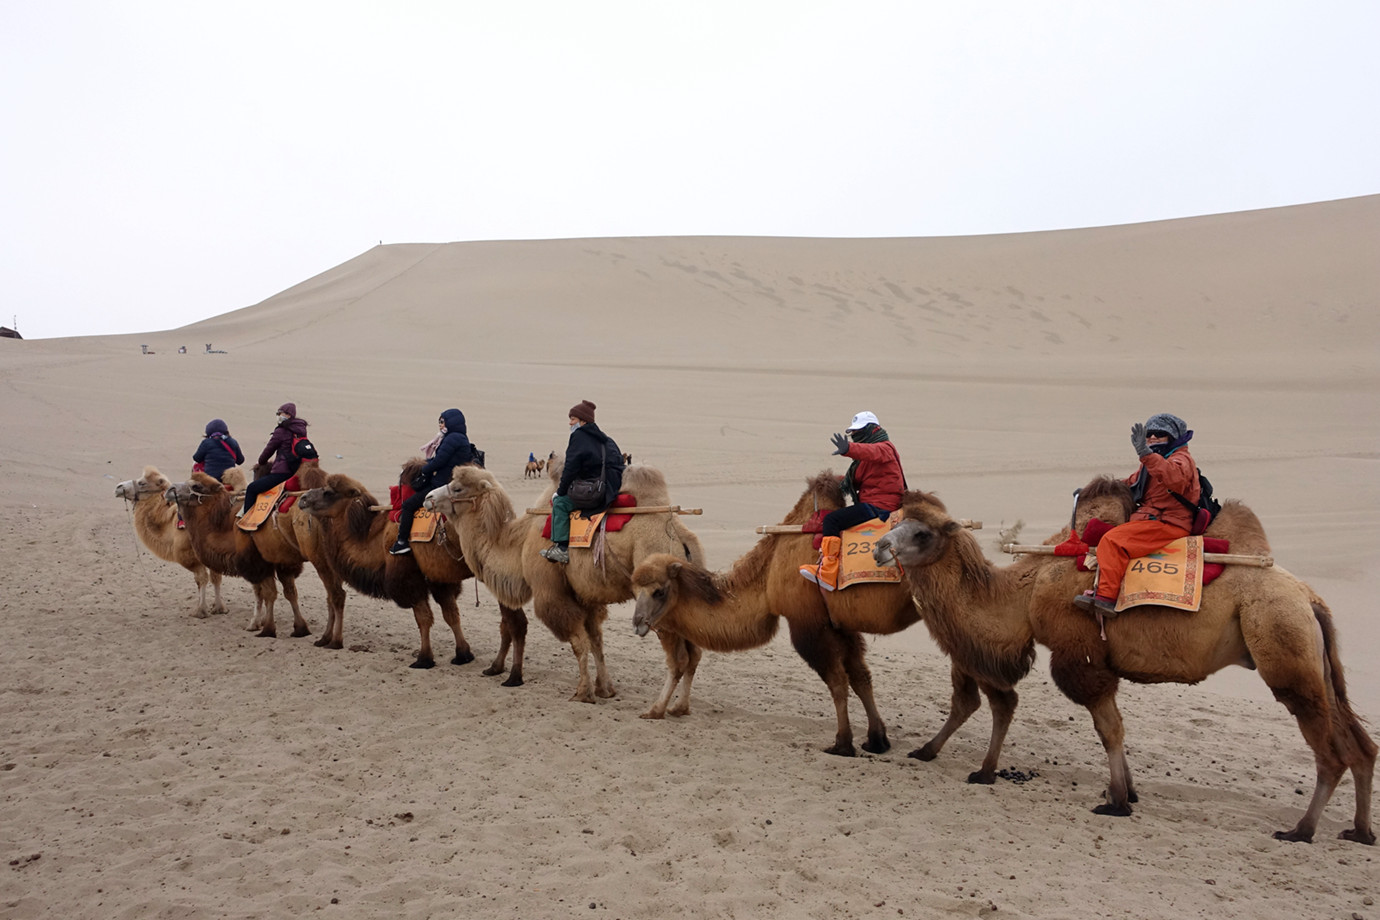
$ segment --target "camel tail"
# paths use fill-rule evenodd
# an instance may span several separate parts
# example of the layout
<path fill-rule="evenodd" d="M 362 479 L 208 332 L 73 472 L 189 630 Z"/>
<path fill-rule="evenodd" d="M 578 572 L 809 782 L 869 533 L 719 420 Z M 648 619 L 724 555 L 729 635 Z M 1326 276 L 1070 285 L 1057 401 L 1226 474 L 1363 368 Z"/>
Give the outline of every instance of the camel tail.
<path fill-rule="evenodd" d="M 1337 730 L 1334 736 L 1340 739 L 1350 739 L 1354 745 L 1354 751 L 1341 751 L 1347 764 L 1356 764 L 1357 757 L 1344 755 L 1357 753 L 1363 761 L 1374 762 L 1377 756 L 1377 745 L 1365 729 L 1363 721 L 1353 710 L 1349 702 L 1343 666 L 1340 657 L 1333 618 L 1325 603 L 1315 596 L 1310 600 L 1315 617 L 1323 636 L 1329 688 L 1334 702 L 1333 717 Z"/>

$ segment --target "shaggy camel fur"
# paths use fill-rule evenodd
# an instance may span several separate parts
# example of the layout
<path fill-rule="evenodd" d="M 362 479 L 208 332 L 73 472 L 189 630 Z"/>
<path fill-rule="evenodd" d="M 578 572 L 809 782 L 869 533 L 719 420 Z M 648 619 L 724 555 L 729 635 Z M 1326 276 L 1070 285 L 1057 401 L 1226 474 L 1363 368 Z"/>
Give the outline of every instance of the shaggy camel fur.
<path fill-rule="evenodd" d="M 221 592 L 222 573 L 208 570 L 196 555 L 187 531 L 177 527 L 178 517 L 176 506 L 165 499 L 164 495 L 172 483 L 153 466 L 146 466 L 140 478 L 119 483 L 114 494 L 133 504 L 132 516 L 135 531 L 142 543 L 155 555 L 162 559 L 179 564 L 193 574 L 197 588 L 198 601 L 194 616 L 204 618 L 212 614 L 225 614 L 227 610 Z M 214 602 L 207 606 L 207 584 L 213 588 Z"/>
<path fill-rule="evenodd" d="M 299 505 L 321 524 L 321 546 L 333 569 L 350 585 L 367 596 L 389 600 L 413 612 L 420 636 L 420 648 L 411 668 L 432 668 L 435 663 L 429 635 L 435 620 L 427 593 L 441 606 L 443 618 L 455 637 L 456 649 L 451 664 L 462 665 L 475 659 L 461 628 L 458 603 L 459 580 L 430 582 L 423 574 L 419 563 L 412 558 L 420 544 L 414 545 L 412 554 L 393 556 L 386 551 L 396 538 L 397 524 L 389 521 L 387 513 L 370 510 L 379 503 L 360 482 L 342 474 L 331 474 L 322 487 L 312 489 L 300 498 Z M 320 644 L 335 649 L 343 648 L 343 608 L 340 617 L 334 618 Z"/>
<path fill-rule="evenodd" d="M 1124 729 L 1115 699 L 1119 681 L 1195 683 L 1230 664 L 1255 668 L 1296 720 L 1315 756 L 1317 780 L 1312 800 L 1295 828 L 1274 834 L 1282 840 L 1311 841 L 1324 808 L 1347 768 L 1351 770 L 1356 789 L 1355 827 L 1342 831 L 1341 838 L 1372 845 L 1370 801 L 1377 748 L 1350 707 L 1330 610 L 1308 586 L 1283 569 L 1231 566 L 1204 591 L 1201 608 L 1195 614 L 1161 607 L 1136 607 L 1107 622 L 1104 642 L 1095 619 L 1072 606 L 1071 598 L 1092 585 L 1092 574 L 1079 572 L 1068 557 L 1029 556 L 1002 570 L 987 562 L 975 540 L 938 506 L 908 494 L 903 508 L 905 520 L 878 543 L 877 558 L 894 557 L 904 568 L 914 598 L 941 647 L 972 674 L 988 675 L 992 686 L 1009 686 L 1023 672 L 1032 640 L 1051 649 L 1051 673 L 1064 695 L 1088 708 L 1109 758 L 1110 778 L 1106 802 L 1094 810 L 1100 814 L 1127 816 L 1136 798 L 1124 750 Z M 1229 500 L 1207 533 L 1231 539 L 1233 552 L 1268 552 L 1263 530 L 1252 511 Z M 1124 484 L 1104 479 L 1089 489 L 1125 490 Z M 994 721 L 1011 719 L 994 705 Z M 1067 530 L 1049 541 L 1061 542 Z M 994 725 L 994 746 L 1001 743 Z"/>
<path fill-rule="evenodd" d="M 631 573 L 638 562 L 653 554 L 671 552 L 686 560 L 704 560 L 699 540 L 671 514 L 635 515 L 621 531 L 607 533 L 602 565 L 595 562 L 593 550 L 573 548 L 569 565 L 552 564 L 541 557 L 539 551 L 552 543 L 541 536 L 545 519 L 538 515 L 516 515 L 511 500 L 492 474 L 482 469 L 469 466 L 456 468 L 451 483 L 429 494 L 427 506 L 442 511 L 458 536 L 466 560 L 481 580 L 502 604 L 519 609 L 530 599 L 536 615 L 560 641 L 569 643 L 578 665 L 579 679 L 571 700 L 594 703 L 596 696 L 608 698 L 617 695 L 603 659 L 602 624 L 607 616 L 607 605 L 632 598 Z M 644 465 L 625 472 L 622 491 L 634 495 L 641 505 L 669 504 L 669 494 L 662 473 Z M 545 508 L 552 496 L 563 465 L 555 460 L 547 467 L 552 480 L 539 503 Z M 699 651 L 678 643 L 674 653 L 687 662 L 698 661 Z M 590 681 L 588 660 L 594 657 L 596 677 Z"/>
<path fill-rule="evenodd" d="M 865 707 L 869 726 L 864 751 L 881 754 L 890 748 L 885 725 L 875 703 L 870 670 L 866 663 L 863 633 L 892 634 L 912 625 L 920 619 L 904 583 L 864 585 L 827 593 L 799 576 L 799 568 L 818 559 L 811 534 L 766 536 L 723 575 L 668 557 L 652 557 L 638 567 L 633 579 L 636 593 L 635 627 L 641 636 L 651 628 L 713 651 L 738 651 L 762 646 L 776 634 L 779 616 L 787 620 L 794 649 L 826 682 L 836 710 L 836 741 L 825 752 L 845 756 L 856 756 L 848 710 L 849 686 Z M 798 524 L 808 521 L 817 510 L 832 510 L 845 505 L 839 477 L 827 470 L 813 479 L 783 523 Z M 674 688 L 678 663 L 668 656 L 668 681 L 663 693 L 644 717 L 660 718 Z"/>
<path fill-rule="evenodd" d="M 331 608 L 344 605 L 344 587 L 322 555 L 316 531 L 309 517 L 295 506 L 288 513 L 275 513 L 253 533 L 237 528 L 231 487 L 223 487 L 205 473 L 194 473 L 191 479 L 168 489 L 168 496 L 177 501 L 197 553 L 211 568 L 247 579 L 255 586 L 256 611 L 247 628 L 261 637 L 277 636 L 274 613 L 277 591 L 272 579 L 275 574 L 293 611 L 293 638 L 312 634 L 298 605 L 295 581 L 306 562 L 311 561 L 322 582 Z M 299 481 L 307 486 L 326 477 L 316 461 L 307 461 L 298 472 Z"/>

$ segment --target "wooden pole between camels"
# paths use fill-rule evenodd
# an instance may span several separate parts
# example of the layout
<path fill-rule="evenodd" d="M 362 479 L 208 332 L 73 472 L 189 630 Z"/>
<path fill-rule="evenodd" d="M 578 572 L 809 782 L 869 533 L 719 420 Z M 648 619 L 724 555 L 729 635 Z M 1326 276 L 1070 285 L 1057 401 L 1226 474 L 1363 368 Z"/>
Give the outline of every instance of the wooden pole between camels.
<path fill-rule="evenodd" d="M 776 524 L 772 525 L 760 525 L 755 528 L 755 532 L 761 534 L 798 534 L 806 532 L 803 524 Z M 971 530 L 982 529 L 983 525 L 981 521 L 975 521 L 961 518 L 958 523 L 965 528 Z"/>
<path fill-rule="evenodd" d="M 627 514 L 638 514 L 669 513 L 685 515 L 702 515 L 702 509 L 696 508 L 683 508 L 677 505 L 661 505 L 659 506 L 639 506 L 611 508 L 607 509 L 607 513 L 620 515 Z M 551 509 L 528 508 L 525 513 L 529 515 L 547 515 L 551 514 Z"/>
<path fill-rule="evenodd" d="M 1258 567 L 1272 567 L 1274 563 L 1273 557 L 1253 554 L 1203 553 L 1202 560 L 1207 563 L 1248 565 Z M 1002 548 L 1003 552 L 1014 554 L 1056 555 L 1054 545 L 1034 545 L 1004 544 Z M 1095 548 L 1090 548 L 1090 555 L 1095 556 Z"/>

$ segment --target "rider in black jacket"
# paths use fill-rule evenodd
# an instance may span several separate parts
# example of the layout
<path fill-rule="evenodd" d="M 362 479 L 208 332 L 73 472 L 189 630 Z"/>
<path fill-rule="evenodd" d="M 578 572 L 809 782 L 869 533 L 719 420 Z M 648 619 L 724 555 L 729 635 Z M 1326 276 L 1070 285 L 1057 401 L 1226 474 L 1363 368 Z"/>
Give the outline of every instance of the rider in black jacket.
<path fill-rule="evenodd" d="M 584 400 L 569 410 L 570 437 L 565 454 L 563 470 L 552 506 L 551 537 L 553 545 L 542 550 L 541 555 L 549 561 L 563 564 L 569 562 L 569 514 L 575 507 L 568 494 L 572 481 L 579 479 L 596 479 L 602 476 L 604 483 L 603 499 L 599 503 L 579 509 L 592 515 L 605 510 L 615 499 L 621 488 L 624 465 L 618 445 L 595 424 L 594 413 L 597 406 L 588 400 Z"/>

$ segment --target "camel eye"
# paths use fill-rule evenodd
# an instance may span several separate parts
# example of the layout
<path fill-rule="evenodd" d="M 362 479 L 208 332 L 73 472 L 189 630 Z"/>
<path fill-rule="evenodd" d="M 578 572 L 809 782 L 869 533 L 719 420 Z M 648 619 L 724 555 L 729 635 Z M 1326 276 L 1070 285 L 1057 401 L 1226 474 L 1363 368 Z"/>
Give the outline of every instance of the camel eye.
<path fill-rule="evenodd" d="M 654 590 L 652 595 L 654 599 L 660 600 L 665 597 L 666 592 L 664 588 L 658 588 Z"/>

